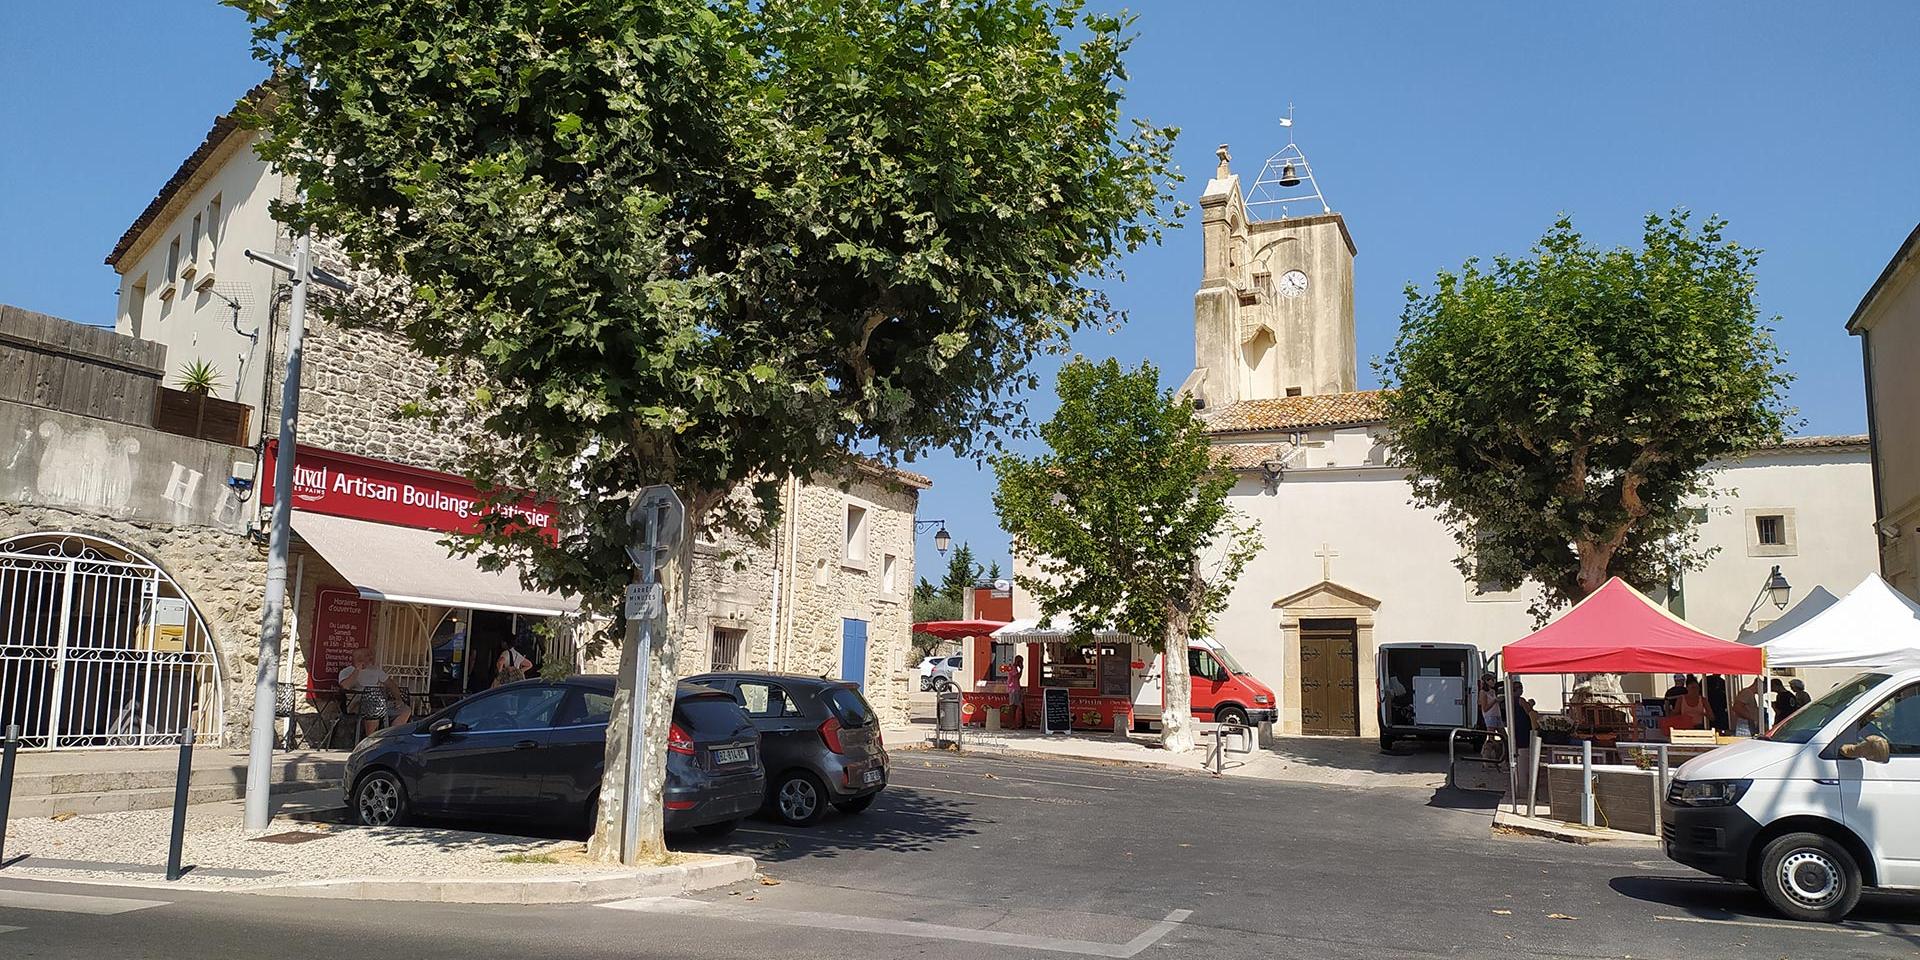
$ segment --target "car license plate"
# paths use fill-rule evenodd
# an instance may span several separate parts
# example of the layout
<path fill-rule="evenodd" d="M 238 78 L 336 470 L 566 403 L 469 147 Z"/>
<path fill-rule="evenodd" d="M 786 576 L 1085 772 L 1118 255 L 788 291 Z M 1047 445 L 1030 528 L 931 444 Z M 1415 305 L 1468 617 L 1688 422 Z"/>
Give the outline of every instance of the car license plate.
<path fill-rule="evenodd" d="M 868 786 L 879 784 L 882 780 L 882 771 L 875 769 L 864 771 L 863 778 L 863 785 Z"/>
<path fill-rule="evenodd" d="M 718 764 L 730 764 L 747 762 L 751 756 L 746 748 L 726 748 L 713 751 L 714 760 Z"/>

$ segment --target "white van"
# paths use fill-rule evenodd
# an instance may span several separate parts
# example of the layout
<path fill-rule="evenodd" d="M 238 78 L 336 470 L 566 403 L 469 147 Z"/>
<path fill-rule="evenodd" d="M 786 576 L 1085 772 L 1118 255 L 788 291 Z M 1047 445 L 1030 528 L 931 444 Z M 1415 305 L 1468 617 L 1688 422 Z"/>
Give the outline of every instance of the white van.
<path fill-rule="evenodd" d="M 1688 762 L 1676 772 L 1664 805 L 1663 847 L 1668 857 L 1708 873 L 1755 885 L 1783 915 L 1802 920 L 1838 921 L 1852 910 L 1865 887 L 1920 890 L 1920 725 L 1920 668 L 1858 674 L 1782 721 L 1765 736 L 1722 747 Z"/>

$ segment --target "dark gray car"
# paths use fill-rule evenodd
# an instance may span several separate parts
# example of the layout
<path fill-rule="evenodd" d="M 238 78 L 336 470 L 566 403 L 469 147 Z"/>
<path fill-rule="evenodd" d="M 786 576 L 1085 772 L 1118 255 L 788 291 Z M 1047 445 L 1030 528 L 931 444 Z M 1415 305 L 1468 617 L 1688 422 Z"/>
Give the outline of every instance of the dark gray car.
<path fill-rule="evenodd" d="M 589 824 L 595 815 L 604 764 L 606 734 L 614 687 L 612 676 L 579 676 L 561 680 L 526 680 L 478 693 L 419 721 L 384 729 L 361 741 L 348 759 L 343 785 L 349 811 L 358 823 L 381 826 L 403 823 L 414 815 L 533 821 L 555 824 Z M 766 789 L 757 733 L 730 693 L 682 683 L 677 690 L 669 739 L 664 797 L 666 829 L 723 833 L 760 807 Z"/>
<path fill-rule="evenodd" d="M 687 681 L 733 694 L 759 732 L 767 779 L 766 807 L 789 825 L 807 825 L 819 820 L 829 805 L 849 814 L 868 808 L 888 782 L 890 770 L 877 716 L 854 683 L 836 679 L 777 673 L 731 672 L 703 674 Z"/>

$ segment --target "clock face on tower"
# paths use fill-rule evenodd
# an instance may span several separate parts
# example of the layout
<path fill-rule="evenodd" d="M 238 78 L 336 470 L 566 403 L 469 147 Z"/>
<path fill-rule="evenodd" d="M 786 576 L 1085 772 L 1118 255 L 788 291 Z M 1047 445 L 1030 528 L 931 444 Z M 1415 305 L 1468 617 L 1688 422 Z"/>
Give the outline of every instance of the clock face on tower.
<path fill-rule="evenodd" d="M 1297 298 L 1305 293 L 1308 287 L 1308 276 L 1303 272 L 1297 269 L 1288 271 L 1280 277 L 1279 291 L 1283 297 L 1290 299 Z"/>

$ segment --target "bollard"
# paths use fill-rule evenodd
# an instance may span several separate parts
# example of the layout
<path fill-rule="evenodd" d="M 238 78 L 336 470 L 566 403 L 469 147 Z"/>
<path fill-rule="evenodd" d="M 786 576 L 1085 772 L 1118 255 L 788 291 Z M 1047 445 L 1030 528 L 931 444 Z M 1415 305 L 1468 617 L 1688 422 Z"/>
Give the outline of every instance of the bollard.
<path fill-rule="evenodd" d="M 1582 744 L 1582 776 L 1581 821 L 1583 826 L 1590 827 L 1595 826 L 1593 763 L 1592 740 L 1584 740 Z"/>
<path fill-rule="evenodd" d="M 191 774 L 191 759 L 195 732 L 189 728 L 182 731 L 179 762 L 176 784 L 166 877 L 168 881 L 177 881 L 183 874 L 181 862 L 186 818 L 186 810 Z"/>
<path fill-rule="evenodd" d="M 9 724 L 6 728 L 3 742 L 0 746 L 0 869 L 7 865 L 5 857 L 5 842 L 10 805 L 10 799 L 15 768 L 16 753 L 21 737 L 19 724 Z"/>

